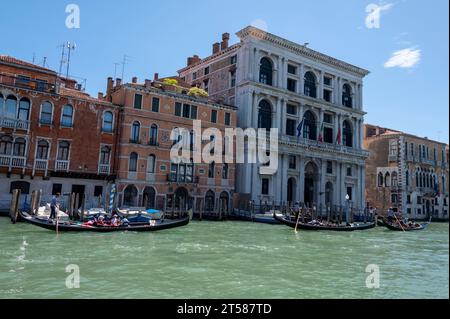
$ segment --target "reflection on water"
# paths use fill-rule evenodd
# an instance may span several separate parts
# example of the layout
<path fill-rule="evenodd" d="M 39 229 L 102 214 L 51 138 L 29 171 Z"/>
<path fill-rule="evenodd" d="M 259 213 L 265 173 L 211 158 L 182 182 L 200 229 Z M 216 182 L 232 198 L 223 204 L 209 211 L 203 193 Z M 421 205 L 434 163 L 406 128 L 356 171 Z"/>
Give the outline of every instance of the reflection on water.
<path fill-rule="evenodd" d="M 248 298 L 449 298 L 449 263 L 448 224 L 433 224 L 425 231 L 401 233 L 379 228 L 366 231 L 347 233 L 311 232 L 300 230 L 296 235 L 291 228 L 280 225 L 269 225 L 246 222 L 191 222 L 188 226 L 160 232 L 148 233 L 121 232 L 117 233 L 56 233 L 23 223 L 12 225 L 7 218 L 0 218 L 0 298 Z M 80 267 L 80 289 L 67 289 L 65 285 L 67 274 L 65 270 L 70 263 Z M 370 264 L 378 265 L 380 270 L 380 289 L 366 289 L 366 267 Z"/>

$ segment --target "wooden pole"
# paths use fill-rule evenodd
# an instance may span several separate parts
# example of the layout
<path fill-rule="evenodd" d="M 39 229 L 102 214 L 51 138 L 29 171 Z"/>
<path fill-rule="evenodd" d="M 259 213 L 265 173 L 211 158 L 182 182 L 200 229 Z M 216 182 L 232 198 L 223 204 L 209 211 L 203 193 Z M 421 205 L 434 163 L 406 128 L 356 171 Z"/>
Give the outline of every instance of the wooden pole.
<path fill-rule="evenodd" d="M 73 212 L 74 220 L 78 220 L 78 210 L 80 198 L 80 194 L 77 193 L 75 196 L 75 204 Z"/>
<path fill-rule="evenodd" d="M 18 215 L 19 198 L 20 198 L 21 191 L 18 189 L 14 189 L 12 192 L 11 202 L 10 209 L 10 215 L 11 221 L 14 225 L 16 223 Z"/>
<path fill-rule="evenodd" d="M 86 199 L 86 195 L 84 194 L 83 193 L 81 203 L 81 207 L 80 220 L 83 221 L 84 219 L 85 203 Z"/>

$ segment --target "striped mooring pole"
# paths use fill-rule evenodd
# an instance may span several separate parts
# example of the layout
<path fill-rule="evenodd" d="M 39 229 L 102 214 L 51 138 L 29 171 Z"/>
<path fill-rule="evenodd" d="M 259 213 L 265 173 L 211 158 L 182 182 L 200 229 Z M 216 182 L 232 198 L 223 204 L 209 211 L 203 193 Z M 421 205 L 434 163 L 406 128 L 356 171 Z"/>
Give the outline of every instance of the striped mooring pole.
<path fill-rule="evenodd" d="M 110 195 L 109 208 L 109 214 L 111 215 L 112 213 L 114 201 L 116 189 L 116 185 L 113 183 L 111 187 Z"/>

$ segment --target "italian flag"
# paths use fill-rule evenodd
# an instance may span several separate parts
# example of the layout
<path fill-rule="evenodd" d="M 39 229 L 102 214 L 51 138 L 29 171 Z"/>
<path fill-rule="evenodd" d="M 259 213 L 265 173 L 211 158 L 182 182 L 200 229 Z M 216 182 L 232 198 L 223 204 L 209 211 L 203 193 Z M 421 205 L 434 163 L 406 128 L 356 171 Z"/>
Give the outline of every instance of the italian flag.
<path fill-rule="evenodd" d="M 324 129 L 324 125 L 323 122 L 322 122 L 320 130 L 318 140 L 320 141 L 318 142 L 323 142 Z"/>

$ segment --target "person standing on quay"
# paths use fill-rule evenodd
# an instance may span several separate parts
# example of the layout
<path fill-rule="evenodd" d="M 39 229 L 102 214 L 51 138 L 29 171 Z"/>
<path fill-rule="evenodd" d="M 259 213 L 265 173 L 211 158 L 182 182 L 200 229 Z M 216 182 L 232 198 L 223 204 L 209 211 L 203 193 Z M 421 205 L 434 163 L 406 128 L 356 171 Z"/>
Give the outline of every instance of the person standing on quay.
<path fill-rule="evenodd" d="M 59 208 L 59 201 L 58 199 L 60 194 L 58 193 L 56 193 L 53 197 L 51 201 L 51 205 L 50 206 L 51 210 L 50 219 L 56 219 L 57 215 L 56 214 L 56 209 Z"/>

